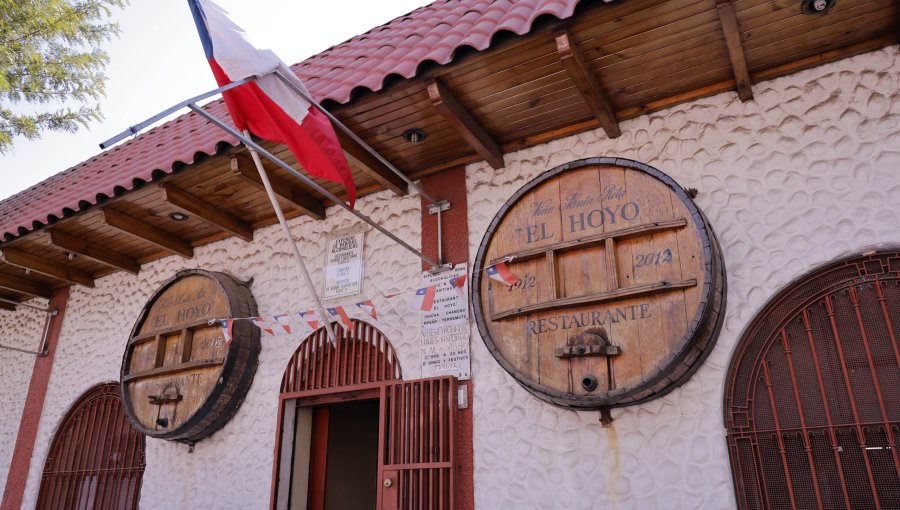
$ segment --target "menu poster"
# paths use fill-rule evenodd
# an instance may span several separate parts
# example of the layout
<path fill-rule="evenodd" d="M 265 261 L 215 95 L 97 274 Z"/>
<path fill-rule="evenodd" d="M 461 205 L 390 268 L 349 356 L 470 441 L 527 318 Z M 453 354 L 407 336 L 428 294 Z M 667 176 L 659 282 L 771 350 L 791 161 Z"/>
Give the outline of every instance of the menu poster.
<path fill-rule="evenodd" d="M 363 248 L 364 232 L 356 231 L 328 236 L 326 246 L 325 283 L 323 297 L 325 300 L 361 294 L 362 290 L 363 258 Z"/>
<path fill-rule="evenodd" d="M 437 285 L 433 307 L 430 311 L 421 311 L 422 347 L 422 378 L 453 375 L 460 380 L 466 380 L 471 378 L 469 313 L 468 304 L 468 280 L 465 287 L 465 294 L 461 295 L 459 291 L 451 286 L 449 282 L 467 273 L 467 264 L 456 265 L 453 270 L 435 274 L 423 273 L 423 286 Z"/>

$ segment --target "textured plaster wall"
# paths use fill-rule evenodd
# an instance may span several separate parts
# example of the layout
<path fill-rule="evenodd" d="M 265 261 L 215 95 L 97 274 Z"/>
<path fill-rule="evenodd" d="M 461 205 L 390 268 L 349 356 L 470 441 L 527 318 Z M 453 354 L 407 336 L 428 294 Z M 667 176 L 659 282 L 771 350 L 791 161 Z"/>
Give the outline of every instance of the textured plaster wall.
<path fill-rule="evenodd" d="M 754 86 L 755 100 L 744 105 L 732 94 L 724 94 L 622 123 L 622 137 L 608 141 L 601 132 L 589 132 L 505 156 L 508 167 L 497 172 L 482 164 L 467 167 L 471 258 L 489 222 L 509 195 L 541 172 L 560 164 L 588 156 L 620 156 L 643 161 L 668 173 L 683 185 L 700 189 L 697 201 L 720 237 L 728 272 L 728 309 L 721 337 L 710 357 L 690 381 L 661 400 L 613 412 L 613 428 L 600 428 L 598 413 L 565 411 L 540 402 L 520 388 L 488 354 L 474 326 L 472 336 L 475 427 L 476 507 L 481 509 L 656 508 L 734 508 L 724 437 L 721 404 L 725 369 L 741 331 L 769 297 L 796 277 L 834 258 L 876 247 L 900 245 L 900 60 L 894 47 Z M 228 271 L 243 279 L 254 278 L 252 289 L 263 316 L 305 308 L 311 301 L 294 281 L 294 263 L 276 225 L 257 231 L 252 245 L 233 238 L 196 249 L 191 261 L 173 256 L 144 266 L 138 276 L 119 273 L 98 280 L 95 289 L 73 288 L 32 460 L 24 507 L 33 508 L 49 444 L 63 415 L 81 394 L 95 384 L 117 380 L 125 342 L 141 308 L 160 285 L 184 267 Z M 268 506 L 278 387 L 286 362 L 302 338 L 283 334 L 264 337 L 259 369 L 243 405 L 231 422 L 188 454 L 186 446 L 148 438 L 147 465 L 141 495 L 141 508 L 263 509 Z M 378 324 L 397 347 L 405 378 L 419 378 L 418 319 L 404 297 L 386 301 L 379 295 L 409 290 L 419 281 L 419 260 L 371 229 L 366 235 L 365 296 L 374 298 L 382 319 Z M 32 358 L 0 351 L 0 395 L 7 398 L 13 412 L 0 413 L 0 476 L 5 477 L 25 393 L 10 389 L 28 382 Z M 420 236 L 419 197 L 398 198 L 384 192 L 361 199 L 359 207 L 415 246 Z M 291 220 L 292 229 L 320 285 L 325 233 L 359 223 L 351 214 L 332 208 L 326 221 Z M 42 325 L 22 311 L 13 317 L 0 311 L 0 329 L 16 331 L 28 345 Z"/>
<path fill-rule="evenodd" d="M 661 399 L 612 412 L 613 428 L 603 429 L 598 421 L 599 413 L 562 410 L 537 400 L 515 383 L 487 352 L 476 328 L 472 327 L 476 507 L 482 509 L 727 509 L 735 506 L 724 436 L 722 403 L 725 372 L 740 333 L 769 297 L 797 277 L 835 258 L 876 248 L 900 246 L 900 58 L 896 46 L 753 86 L 755 100 L 744 104 L 730 92 L 621 123 L 622 136 L 612 141 L 596 130 L 504 156 L 508 167 L 498 172 L 480 163 L 467 167 L 470 214 L 470 254 L 474 257 L 486 227 L 508 196 L 543 171 L 572 160 L 594 156 L 618 156 L 642 161 L 667 173 L 684 186 L 700 190 L 696 200 L 721 240 L 728 276 L 727 315 L 715 350 L 690 381 Z"/>
<path fill-rule="evenodd" d="M 257 230 L 252 245 L 233 238 L 196 249 L 193 260 L 173 256 L 145 265 L 137 276 L 119 273 L 97 280 L 95 289 L 77 287 L 73 290 L 61 336 L 38 435 L 23 508 L 35 507 L 43 462 L 54 434 L 64 414 L 82 393 L 98 383 L 118 380 L 124 346 L 140 310 L 159 286 L 184 267 L 229 272 L 245 280 L 253 278 L 252 290 L 262 315 L 307 309 L 312 302 L 296 280 L 296 265 L 278 225 Z M 259 366 L 250 390 L 235 417 L 214 435 L 197 444 L 190 455 L 185 445 L 149 438 L 146 442 L 146 462 L 140 505 L 144 509 L 214 508 L 219 509 L 268 509 L 279 386 L 287 361 L 304 336 L 282 333 L 274 337 L 263 334 Z M 408 298 L 384 299 L 380 295 L 409 290 L 419 282 L 420 268 L 419 260 L 377 232 L 368 229 L 365 236 L 364 294 L 375 301 L 381 320 L 376 324 L 391 340 L 398 353 L 405 378 L 420 377 L 417 338 L 418 316 L 409 312 Z M 386 191 L 361 199 L 356 207 L 406 240 L 420 238 L 419 198 L 415 195 L 398 198 Z M 297 219 L 289 221 L 314 280 L 321 289 L 321 271 L 324 261 L 325 235 L 337 229 L 359 225 L 358 219 L 340 209 L 330 208 L 325 222 Z M 6 417 L 0 413 L 0 433 L 7 435 Z M 4 395 L 8 392 L 5 372 L 0 390 Z M 355 317 L 364 317 L 347 308 Z"/>
<path fill-rule="evenodd" d="M 9 470 L 35 359 L 34 355 L 4 349 L 0 349 L 0 401 L 3 407 L 0 413 L 0 499 L 4 490 Z M 0 344 L 28 350 L 37 350 L 41 341 L 46 314 L 35 310 L 21 306 L 15 311 L 0 310 Z M 30 300 L 28 304 L 44 307 L 48 304 L 44 300 Z"/>

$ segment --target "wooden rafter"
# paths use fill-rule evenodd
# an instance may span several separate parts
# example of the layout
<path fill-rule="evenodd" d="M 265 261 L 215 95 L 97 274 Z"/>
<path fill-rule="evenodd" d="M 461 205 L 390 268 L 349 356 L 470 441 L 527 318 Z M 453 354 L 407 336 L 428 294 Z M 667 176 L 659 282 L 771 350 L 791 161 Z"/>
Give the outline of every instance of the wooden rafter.
<path fill-rule="evenodd" d="M 432 79 L 427 82 L 427 91 L 432 104 L 450 125 L 454 130 L 458 132 L 477 153 L 495 169 L 504 168 L 503 155 L 497 144 L 475 119 L 471 115 L 447 87 L 439 79 Z"/>
<path fill-rule="evenodd" d="M 58 230 L 50 229 L 50 234 L 51 244 L 63 250 L 80 255 L 108 266 L 134 274 L 138 274 L 141 265 L 133 258 L 115 251 L 109 249 L 89 242 Z"/>
<path fill-rule="evenodd" d="M 9 290 L 33 296 L 47 298 L 48 300 L 51 296 L 52 290 L 48 287 L 25 280 L 2 274 L 0 274 L 0 288 Z"/>
<path fill-rule="evenodd" d="M 744 102 L 753 99 L 750 74 L 747 67 L 744 49 L 732 0 L 717 0 L 716 5 L 734 76 L 739 97 Z"/>
<path fill-rule="evenodd" d="M 101 210 L 103 219 L 106 224 L 123 232 L 151 243 L 164 250 L 189 258 L 193 257 L 193 249 L 187 241 L 179 237 L 147 223 L 112 209 L 105 208 Z"/>
<path fill-rule="evenodd" d="M 10 303 L 0 301 L 0 310 L 3 310 L 14 311 L 17 309 L 16 306 Z"/>
<path fill-rule="evenodd" d="M 48 276 L 70 283 L 82 285 L 89 287 L 94 287 L 94 279 L 90 274 L 72 267 L 47 260 L 29 253 L 10 248 L 1 248 L 0 254 L 6 263 L 26 269 Z"/>
<path fill-rule="evenodd" d="M 222 209 L 184 191 L 169 183 L 164 183 L 159 185 L 164 200 L 174 207 L 187 214 L 198 218 L 220 229 L 230 233 L 248 242 L 253 241 L 253 230 L 249 223 Z"/>
<path fill-rule="evenodd" d="M 304 191 L 293 186 L 269 173 L 268 177 L 276 195 L 301 212 L 319 220 L 324 219 L 326 215 L 325 206 L 311 195 Z M 252 160 L 248 160 L 247 156 L 242 154 L 231 156 L 231 170 L 235 175 L 261 189 L 265 188 Z"/>
<path fill-rule="evenodd" d="M 617 138 L 621 133 L 615 112 L 600 83 L 595 74 L 589 70 L 575 42 L 567 31 L 560 31 L 555 34 L 555 40 L 558 54 L 570 78 L 609 138 Z"/>
<path fill-rule="evenodd" d="M 371 177 L 380 184 L 400 196 L 408 194 L 408 186 L 406 182 L 392 171 L 383 163 L 371 154 L 359 144 L 339 129 L 336 129 L 339 140 L 348 158 L 356 163 L 362 171 Z"/>

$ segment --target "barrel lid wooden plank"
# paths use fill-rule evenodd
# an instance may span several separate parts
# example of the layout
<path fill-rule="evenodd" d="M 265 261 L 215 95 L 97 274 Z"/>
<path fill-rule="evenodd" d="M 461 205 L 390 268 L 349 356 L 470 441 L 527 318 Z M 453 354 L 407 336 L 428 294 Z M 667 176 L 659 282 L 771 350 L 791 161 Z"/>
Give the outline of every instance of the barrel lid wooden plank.
<path fill-rule="evenodd" d="M 517 381 L 537 396 L 558 405 L 589 409 L 625 405 L 663 394 L 684 381 L 714 345 L 724 310 L 724 266 L 715 236 L 702 214 L 680 186 L 659 170 L 627 159 L 591 158 L 555 167 L 527 184 L 508 200 L 490 225 L 479 248 L 473 274 L 473 306 L 479 330 L 491 354 Z M 483 268 L 503 260 L 521 280 L 512 287 L 485 277 Z"/>
<path fill-rule="evenodd" d="M 126 413 L 136 428 L 146 435 L 193 444 L 216 431 L 234 414 L 245 395 L 256 369 L 260 349 L 259 330 L 245 321 L 234 321 L 231 342 L 226 341 L 220 324 L 210 320 L 255 316 L 257 309 L 247 285 L 226 274 L 195 269 L 180 272 L 157 291 L 144 308 L 132 331 L 123 358 L 120 380 Z"/>

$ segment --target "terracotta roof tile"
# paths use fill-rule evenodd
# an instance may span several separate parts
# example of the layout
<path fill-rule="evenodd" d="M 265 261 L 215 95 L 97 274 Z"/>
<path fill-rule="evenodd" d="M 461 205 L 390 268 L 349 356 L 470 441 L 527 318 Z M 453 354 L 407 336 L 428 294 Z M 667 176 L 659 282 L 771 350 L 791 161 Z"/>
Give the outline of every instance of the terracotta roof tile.
<path fill-rule="evenodd" d="M 423 62 L 446 64 L 453 60 L 455 52 L 465 45 L 480 51 L 488 48 L 494 35 L 503 30 L 522 35 L 529 32 L 535 19 L 544 14 L 563 19 L 571 16 L 580 0 L 439 0 L 338 45 L 293 66 L 293 70 L 303 78 L 314 97 L 346 103 L 356 88 L 380 91 L 390 74 L 412 79 Z M 236 140 L 192 112 L 148 131 L 129 141 L 96 156 L 0 202 L 0 234 L 7 238 L 17 236 L 152 180 L 158 172 L 170 174 L 177 163 L 191 164 L 199 153 L 214 154 L 223 144 L 238 145 Z M 228 116 L 222 101 L 209 103 L 206 108 L 218 116 Z"/>

